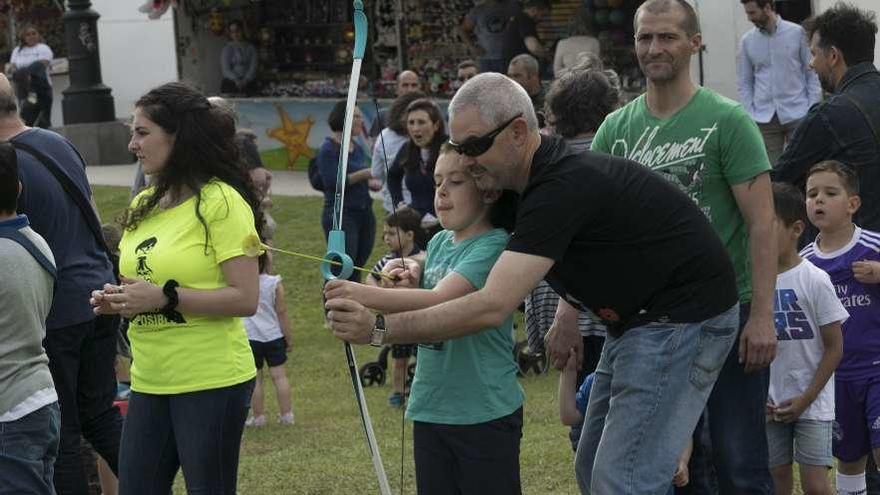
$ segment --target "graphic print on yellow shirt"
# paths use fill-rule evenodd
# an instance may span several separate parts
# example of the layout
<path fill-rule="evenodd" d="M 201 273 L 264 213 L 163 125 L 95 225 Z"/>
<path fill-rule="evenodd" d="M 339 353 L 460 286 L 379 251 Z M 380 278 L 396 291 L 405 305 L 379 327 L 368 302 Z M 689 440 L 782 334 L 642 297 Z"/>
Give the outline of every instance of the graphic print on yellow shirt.
<path fill-rule="evenodd" d="M 120 273 L 126 277 L 142 279 L 162 287 L 170 279 L 176 280 L 181 288 L 208 290 L 228 287 L 220 264 L 243 254 L 243 238 L 256 234 L 252 210 L 238 192 L 226 184 L 215 180 L 202 187 L 199 210 L 208 227 L 207 245 L 204 227 L 195 214 L 196 197 L 191 198 L 172 208 L 154 210 L 132 231 L 125 231 L 120 244 Z M 173 394 L 231 386 L 255 377 L 254 361 L 241 318 L 183 314 L 180 321 L 170 321 L 160 312 L 149 312 L 133 317 L 129 329 L 133 358 L 131 373 L 133 390 L 144 393 Z M 134 205 L 148 192 L 144 192 L 133 200 Z"/>

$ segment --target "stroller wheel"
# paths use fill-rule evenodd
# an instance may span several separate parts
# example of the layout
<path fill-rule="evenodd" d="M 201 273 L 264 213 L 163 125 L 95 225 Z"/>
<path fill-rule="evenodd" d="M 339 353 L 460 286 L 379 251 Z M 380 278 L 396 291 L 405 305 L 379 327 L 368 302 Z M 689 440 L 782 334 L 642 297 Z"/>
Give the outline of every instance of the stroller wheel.
<path fill-rule="evenodd" d="M 533 370 L 536 375 L 540 375 L 545 373 L 549 367 L 549 355 L 545 352 L 534 353 L 535 359 L 533 366 Z"/>
<path fill-rule="evenodd" d="M 527 341 L 521 341 L 516 343 L 514 350 L 514 354 L 518 369 L 518 376 L 522 377 L 531 372 L 538 375 L 545 373 L 549 366 L 549 356 L 544 352 L 534 352 L 529 349 Z"/>
<path fill-rule="evenodd" d="M 375 362 L 370 362 L 361 366 L 359 372 L 362 384 L 362 386 L 366 387 L 374 385 L 384 385 L 386 377 L 385 375 L 385 371 L 379 363 Z"/>

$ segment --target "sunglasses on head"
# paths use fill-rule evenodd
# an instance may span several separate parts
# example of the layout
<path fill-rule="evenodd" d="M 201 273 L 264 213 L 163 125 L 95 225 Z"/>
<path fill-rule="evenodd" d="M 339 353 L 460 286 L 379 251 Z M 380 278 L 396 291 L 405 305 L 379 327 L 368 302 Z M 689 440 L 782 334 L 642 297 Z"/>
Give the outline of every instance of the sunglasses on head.
<path fill-rule="evenodd" d="M 505 122 L 495 129 L 482 136 L 470 137 L 459 143 L 449 140 L 450 147 L 455 151 L 460 154 L 471 157 L 475 157 L 483 154 L 489 150 L 492 146 L 496 137 L 508 126 L 515 120 L 521 117 L 523 113 L 520 113 Z"/>

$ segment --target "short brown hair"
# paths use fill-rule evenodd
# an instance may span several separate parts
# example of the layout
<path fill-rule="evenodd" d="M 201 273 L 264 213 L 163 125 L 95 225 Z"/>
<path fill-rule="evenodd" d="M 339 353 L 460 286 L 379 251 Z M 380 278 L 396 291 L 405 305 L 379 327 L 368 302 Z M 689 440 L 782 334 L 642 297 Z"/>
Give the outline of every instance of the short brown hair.
<path fill-rule="evenodd" d="M 646 0 L 637 10 L 633 19 L 634 29 L 638 32 L 638 21 L 640 12 L 645 11 L 655 14 L 668 12 L 674 6 L 678 6 L 684 11 L 685 17 L 680 26 L 688 36 L 693 36 L 700 32 L 699 20 L 695 10 L 686 0 Z"/>
<path fill-rule="evenodd" d="M 775 0 L 740 0 L 741 4 L 745 5 L 749 3 L 755 3 L 758 8 L 762 9 L 766 6 L 770 6 L 771 10 L 775 11 Z"/>
<path fill-rule="evenodd" d="M 831 173 L 838 176 L 844 189 L 850 195 L 858 195 L 860 186 L 858 177 L 855 171 L 850 167 L 836 160 L 827 160 L 818 163 L 809 169 L 807 178 L 815 174 L 825 172 Z"/>
<path fill-rule="evenodd" d="M 772 183 L 772 190 L 776 217 L 781 220 L 786 227 L 789 227 L 797 221 L 806 222 L 807 217 L 806 212 L 805 199 L 803 194 L 799 189 L 792 185 L 784 183 Z"/>

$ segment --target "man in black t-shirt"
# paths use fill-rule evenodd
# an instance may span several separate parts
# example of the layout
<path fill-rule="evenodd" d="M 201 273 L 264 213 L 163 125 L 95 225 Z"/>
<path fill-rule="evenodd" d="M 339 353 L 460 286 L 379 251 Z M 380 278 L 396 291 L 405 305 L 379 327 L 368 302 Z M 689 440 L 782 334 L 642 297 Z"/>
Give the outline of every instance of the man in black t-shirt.
<path fill-rule="evenodd" d="M 508 22 L 503 35 L 503 44 L 504 66 L 505 68 L 516 55 L 528 53 L 540 60 L 548 60 L 548 51 L 541 45 L 537 32 L 536 24 L 549 13 L 550 7 L 546 0 L 527 0 L 523 5 L 523 10 L 513 16 Z"/>
<path fill-rule="evenodd" d="M 696 205 L 673 185 L 635 162 L 602 154 L 573 152 L 560 137 L 541 137 L 528 94 L 515 81 L 496 73 L 486 73 L 469 80 L 450 102 L 450 141 L 482 190 L 514 190 L 521 195 L 514 233 L 483 288 L 468 295 L 427 309 L 377 317 L 356 302 L 342 298 L 328 301 L 328 319 L 337 337 L 358 344 L 432 342 L 468 335 L 501 323 L 543 278 L 573 306 L 594 311 L 610 330 L 597 371 L 578 452 L 578 480 L 583 493 L 620 494 L 660 493 L 670 483 L 677 459 L 691 435 L 725 358 L 737 336 L 738 314 L 737 290 L 733 267 L 721 241 Z M 582 342 L 578 333 L 552 332 L 555 339 L 567 339 L 564 355 L 553 355 L 557 368 L 568 359 L 580 359 Z M 558 314 L 554 326 L 577 325 L 577 315 Z"/>

